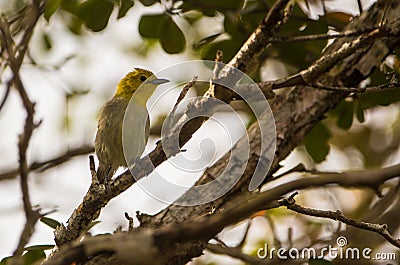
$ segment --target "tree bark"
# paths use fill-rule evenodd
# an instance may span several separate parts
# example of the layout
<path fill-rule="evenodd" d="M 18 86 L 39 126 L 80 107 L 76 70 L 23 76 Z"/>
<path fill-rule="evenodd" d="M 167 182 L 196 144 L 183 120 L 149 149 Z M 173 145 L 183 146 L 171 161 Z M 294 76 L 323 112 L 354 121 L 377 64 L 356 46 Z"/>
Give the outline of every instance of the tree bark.
<path fill-rule="evenodd" d="M 298 144 L 302 142 L 306 134 L 320 121 L 324 118 L 326 113 L 333 108 L 346 97 L 349 93 L 325 91 L 305 86 L 297 86 L 287 89 L 270 103 L 274 115 L 277 135 L 275 159 L 270 171 L 269 176 L 279 168 L 278 162 L 285 158 Z M 392 37 L 377 40 L 347 58 L 320 78 L 320 83 L 329 86 L 340 86 L 357 87 L 360 82 L 368 78 L 374 69 L 378 67 L 391 52 L 400 45 L 400 38 Z M 258 159 L 257 152 L 255 151 L 250 157 L 244 174 L 235 187 L 222 197 L 212 203 L 190 207 L 172 205 L 155 216 L 139 215 L 142 228 L 155 228 L 172 223 L 179 223 L 208 213 L 213 208 L 221 212 L 230 202 L 248 194 L 248 185 Z M 384 19 L 388 20 L 397 18 L 400 11 L 400 3 L 392 0 L 385 11 L 385 1 L 379 1 L 361 15 L 348 24 L 345 30 L 363 30 L 375 27 Z M 184 264 L 202 253 L 209 239 L 194 242 L 188 244 L 180 245 L 170 249 L 164 249 L 163 264 Z M 201 178 L 197 181 L 196 185 L 207 183 L 222 172 L 230 155 L 227 154 L 205 172 Z M 261 141 L 259 127 L 255 122 L 247 131 L 250 140 L 250 150 L 257 150 Z M 337 40 L 324 50 L 322 56 L 327 55 L 341 48 L 343 44 L 355 38 L 344 38 Z"/>

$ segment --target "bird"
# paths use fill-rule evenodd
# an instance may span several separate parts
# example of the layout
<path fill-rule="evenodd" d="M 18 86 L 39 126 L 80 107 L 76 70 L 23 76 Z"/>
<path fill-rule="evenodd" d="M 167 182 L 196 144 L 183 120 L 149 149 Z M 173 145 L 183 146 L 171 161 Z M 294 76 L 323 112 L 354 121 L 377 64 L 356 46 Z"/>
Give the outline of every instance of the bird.
<path fill-rule="evenodd" d="M 120 166 L 125 167 L 132 165 L 142 155 L 148 139 L 150 126 L 148 112 L 146 106 L 148 100 L 154 92 L 157 86 L 169 82 L 169 80 L 161 78 L 157 78 L 151 71 L 139 68 L 135 68 L 121 79 L 117 86 L 116 92 L 112 98 L 102 106 L 99 114 L 97 130 L 95 140 L 95 152 L 99 160 L 99 164 L 96 175 L 99 183 L 106 183 L 111 179 L 115 172 Z M 123 132 L 123 126 L 127 126 Z M 125 117 L 127 109 L 128 111 Z"/>

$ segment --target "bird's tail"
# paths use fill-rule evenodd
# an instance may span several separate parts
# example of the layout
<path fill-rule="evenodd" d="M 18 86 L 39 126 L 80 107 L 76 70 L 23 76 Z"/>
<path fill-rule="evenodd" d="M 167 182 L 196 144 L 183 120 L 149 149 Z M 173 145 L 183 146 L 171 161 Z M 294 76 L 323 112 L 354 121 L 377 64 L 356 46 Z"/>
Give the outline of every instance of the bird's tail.
<path fill-rule="evenodd" d="M 99 164 L 99 166 L 96 174 L 97 176 L 97 180 L 100 181 L 98 182 L 103 184 L 106 182 L 111 179 L 113 172 L 112 168 L 113 167 L 102 164 Z"/>

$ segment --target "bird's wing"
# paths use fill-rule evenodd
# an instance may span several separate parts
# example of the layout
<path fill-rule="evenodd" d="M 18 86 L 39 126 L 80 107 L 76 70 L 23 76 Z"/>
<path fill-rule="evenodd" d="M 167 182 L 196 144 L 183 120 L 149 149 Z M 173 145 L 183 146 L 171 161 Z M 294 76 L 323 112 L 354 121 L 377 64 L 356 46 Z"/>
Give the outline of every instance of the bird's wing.
<path fill-rule="evenodd" d="M 143 152 L 147 143 L 149 127 L 149 122 L 148 113 L 146 108 L 137 104 L 131 103 L 128 107 L 126 112 L 122 129 L 122 137 L 123 149 L 124 153 L 128 166 L 130 166 L 138 159 L 139 159 Z"/>

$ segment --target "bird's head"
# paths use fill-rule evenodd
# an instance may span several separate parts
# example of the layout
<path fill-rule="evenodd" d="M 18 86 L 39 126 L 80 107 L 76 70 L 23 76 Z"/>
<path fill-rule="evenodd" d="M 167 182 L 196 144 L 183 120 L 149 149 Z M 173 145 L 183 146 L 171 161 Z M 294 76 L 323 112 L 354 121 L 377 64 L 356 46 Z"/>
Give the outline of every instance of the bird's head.
<path fill-rule="evenodd" d="M 114 96 L 117 97 L 121 97 L 130 100 L 134 94 L 138 101 L 146 103 L 155 90 L 158 85 L 163 84 L 170 81 L 166 79 L 157 78 L 151 71 L 139 68 L 134 68 L 134 70 L 130 72 L 118 83 L 117 90 Z"/>

